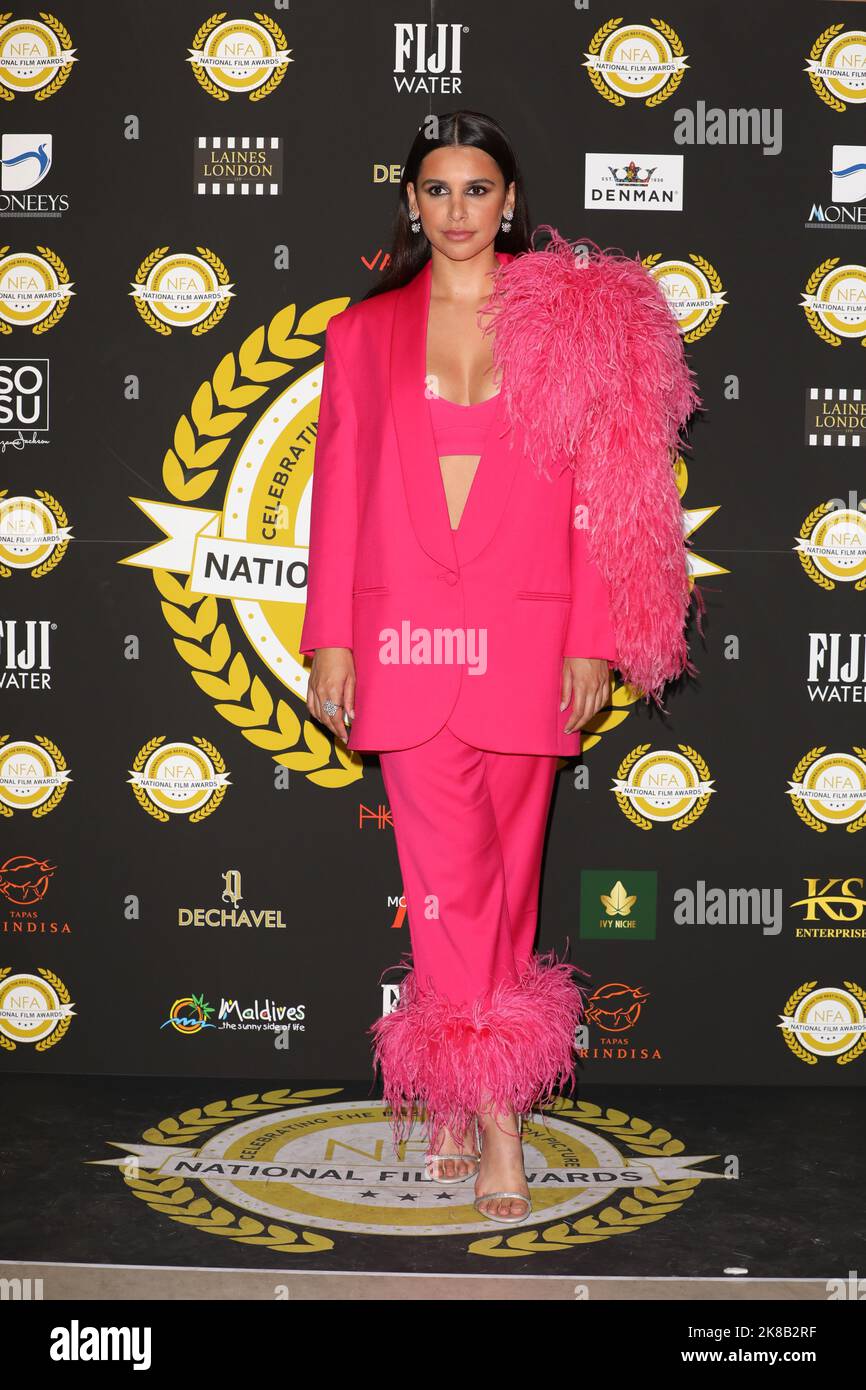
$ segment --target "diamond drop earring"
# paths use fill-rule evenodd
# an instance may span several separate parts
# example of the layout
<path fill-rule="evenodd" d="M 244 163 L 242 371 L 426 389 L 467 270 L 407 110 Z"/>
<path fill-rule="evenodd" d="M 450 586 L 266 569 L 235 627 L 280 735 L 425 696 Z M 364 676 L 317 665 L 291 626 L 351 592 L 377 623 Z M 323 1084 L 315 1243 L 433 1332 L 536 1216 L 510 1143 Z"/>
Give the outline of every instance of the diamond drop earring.
<path fill-rule="evenodd" d="M 503 233 L 507 233 L 511 231 L 511 226 L 513 218 L 513 212 L 503 214 L 503 219 L 501 225 L 501 230 Z"/>
<path fill-rule="evenodd" d="M 413 215 L 410 211 L 410 226 L 413 233 L 418 233 L 421 229 L 420 214 Z"/>

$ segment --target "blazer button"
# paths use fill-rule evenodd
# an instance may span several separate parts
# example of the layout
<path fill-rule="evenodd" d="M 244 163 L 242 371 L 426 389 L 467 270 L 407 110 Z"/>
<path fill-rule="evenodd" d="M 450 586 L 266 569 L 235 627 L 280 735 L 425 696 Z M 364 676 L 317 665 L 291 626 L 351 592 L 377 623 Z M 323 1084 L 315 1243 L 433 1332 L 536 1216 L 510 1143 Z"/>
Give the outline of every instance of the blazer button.
<path fill-rule="evenodd" d="M 455 585 L 458 581 L 458 575 L 451 571 L 447 571 L 445 575 L 446 582 L 451 586 Z"/>

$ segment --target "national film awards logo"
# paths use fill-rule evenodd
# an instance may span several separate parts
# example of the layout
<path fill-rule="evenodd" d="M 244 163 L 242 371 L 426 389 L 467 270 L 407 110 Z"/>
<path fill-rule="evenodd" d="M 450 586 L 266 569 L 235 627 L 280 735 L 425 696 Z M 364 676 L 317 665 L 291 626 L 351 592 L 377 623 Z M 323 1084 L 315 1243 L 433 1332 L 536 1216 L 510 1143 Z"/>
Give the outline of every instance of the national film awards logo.
<path fill-rule="evenodd" d="M 70 780 L 70 772 L 59 746 L 47 737 L 35 733 L 36 742 L 19 739 L 10 740 L 10 734 L 0 734 L 0 817 L 11 817 L 16 811 L 28 811 L 36 818 L 42 817 L 54 809 L 63 798 Z"/>
<path fill-rule="evenodd" d="M 144 322 L 156 332 L 168 337 L 176 328 L 189 328 L 195 337 L 209 331 L 221 321 L 234 294 L 228 271 L 219 256 L 208 247 L 196 247 L 196 255 L 186 252 L 171 253 L 168 247 L 158 247 L 148 254 L 138 267 L 130 294 Z"/>
<path fill-rule="evenodd" d="M 212 814 L 221 804 L 229 785 L 226 764 L 215 745 L 203 737 L 195 736 L 193 744 L 175 740 L 166 742 L 163 734 L 150 740 L 136 754 L 129 781 L 133 794 L 141 807 L 153 818 L 167 824 L 172 816 L 183 816 L 192 823 L 198 823 Z"/>
<path fill-rule="evenodd" d="M 118 562 L 151 570 L 163 615 L 173 632 L 176 651 L 215 710 L 272 760 L 324 787 L 342 787 L 363 777 L 362 757 L 326 736 L 305 709 L 309 668 L 298 650 L 306 599 L 313 461 L 323 369 L 320 340 L 330 319 L 349 304 L 346 297 L 320 302 L 299 315 L 294 303 L 278 311 L 269 322 L 253 330 L 235 352 L 226 352 L 176 424 L 163 461 L 164 500 L 130 498 L 164 533 L 164 540 Z"/>
<path fill-rule="evenodd" d="M 61 979 L 52 971 L 39 967 L 36 973 L 26 972 L 12 974 L 12 967 L 0 968 L 0 1049 L 14 1052 L 20 1044 L 31 1044 L 38 1053 L 55 1045 L 64 1037 L 75 1014 L 69 991 Z"/>
<path fill-rule="evenodd" d="M 654 825 L 665 824 L 676 830 L 688 828 L 701 816 L 709 803 L 710 796 L 718 789 L 713 788 L 708 765 L 695 748 L 678 744 L 676 750 L 653 749 L 649 743 L 634 748 L 620 763 L 612 789 L 622 812 L 633 825 L 649 831 Z"/>
<path fill-rule="evenodd" d="M 486 1258 L 543 1257 L 630 1234 L 638 1239 L 644 1227 L 679 1212 L 704 1181 L 736 1178 L 736 1171 L 707 1171 L 697 1166 L 720 1155 L 689 1155 L 664 1124 L 587 1102 L 561 1097 L 523 1122 L 526 1173 L 534 1208 L 518 1230 L 499 1234 L 473 1206 L 474 1184 L 442 1186 L 425 1177 L 423 1134 L 410 1135 L 393 1149 L 388 1110 L 381 1104 L 335 1099 L 341 1088 L 281 1089 L 217 1100 L 164 1119 L 144 1131 L 138 1141 L 109 1141 L 122 1155 L 89 1162 L 118 1169 L 132 1195 L 163 1218 L 276 1255 L 325 1253 L 358 1233 L 378 1237 L 457 1237 L 468 1254 Z"/>
<path fill-rule="evenodd" d="M 620 18 L 612 18 L 596 31 L 585 54 L 586 61 L 583 65 L 596 92 L 610 103 L 622 107 L 629 100 L 642 100 L 647 107 L 657 106 L 676 92 L 687 69 L 683 44 L 674 29 L 665 21 L 653 18 L 650 26 L 642 24 L 623 25 Z"/>
<path fill-rule="evenodd" d="M 855 982 L 844 980 L 844 988 L 836 986 L 819 986 L 816 980 L 804 984 L 789 997 L 777 1025 L 787 1046 L 804 1063 L 814 1066 L 821 1060 L 832 1060 L 838 1065 L 846 1065 L 860 1057 L 866 1050 L 866 991 Z"/>
<path fill-rule="evenodd" d="M 8 244 L 0 247 L 0 335 L 8 335 L 16 328 L 28 328 L 36 335 L 49 331 L 64 315 L 74 292 L 67 268 L 58 255 L 46 246 L 37 246 L 36 252 L 14 252 Z"/>
<path fill-rule="evenodd" d="M 809 324 L 815 334 L 830 346 L 837 347 L 845 340 L 858 339 L 861 347 L 866 345 L 866 266 L 859 263 L 840 263 L 840 257 L 826 259 L 817 266 L 808 279 L 800 303 Z"/>
<path fill-rule="evenodd" d="M 810 749 L 796 765 L 787 789 L 794 810 L 803 823 L 820 834 L 832 826 L 844 826 L 847 833 L 855 833 L 866 825 L 866 748 L 854 746 L 851 753 L 827 752 L 827 746 L 818 746 Z"/>
<path fill-rule="evenodd" d="M 835 111 L 844 112 L 849 104 L 862 104 L 866 99 L 866 31 L 846 30 L 842 22 L 823 29 L 812 45 L 805 69 L 808 74 L 813 90 L 825 104 Z"/>
<path fill-rule="evenodd" d="M 675 258 L 662 261 L 660 252 L 643 257 L 642 263 L 661 287 L 671 311 L 676 320 L 684 342 L 692 343 L 706 336 L 715 326 L 727 302 L 721 278 L 714 266 L 704 257 L 696 253 L 689 253 L 689 261 Z"/>
<path fill-rule="evenodd" d="M 32 579 L 40 579 L 52 572 L 65 556 L 72 536 L 68 516 L 59 501 L 49 492 L 37 488 L 35 496 L 19 495 L 8 496 L 8 488 L 0 491 L 0 578 L 7 579 L 18 573 L 27 571 Z"/>
<path fill-rule="evenodd" d="M 10 11 L 0 16 L 0 93 L 4 101 L 12 101 L 17 95 L 32 94 L 38 102 L 54 95 L 64 85 L 72 71 L 72 63 L 78 61 L 69 31 L 62 22 L 50 13 L 40 12 L 40 20 L 29 18 L 13 19 Z"/>
<path fill-rule="evenodd" d="M 834 590 L 838 584 L 852 584 L 856 592 L 863 592 L 866 587 L 866 513 L 852 508 L 839 508 L 831 500 L 820 503 L 805 517 L 796 540 L 794 549 L 805 573 L 813 583 L 828 591 Z"/>
<path fill-rule="evenodd" d="M 224 102 L 232 96 L 245 96 L 251 101 L 258 101 L 270 95 L 285 78 L 288 63 L 292 61 L 283 30 L 267 13 L 255 12 L 255 19 L 227 18 L 224 12 L 211 15 L 196 32 L 187 60 L 197 81 L 204 91 L 215 99 Z"/>

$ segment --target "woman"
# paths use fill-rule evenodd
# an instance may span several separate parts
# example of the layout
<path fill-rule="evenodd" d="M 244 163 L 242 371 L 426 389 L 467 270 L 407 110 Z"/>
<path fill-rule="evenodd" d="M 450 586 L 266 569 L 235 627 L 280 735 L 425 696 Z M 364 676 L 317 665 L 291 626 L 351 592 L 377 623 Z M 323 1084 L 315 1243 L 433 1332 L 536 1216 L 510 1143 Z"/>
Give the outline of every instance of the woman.
<path fill-rule="evenodd" d="M 486 115 L 462 111 L 438 118 L 435 138 L 419 132 L 404 166 L 390 266 L 373 292 L 329 322 L 311 505 L 309 582 L 300 652 L 314 653 L 306 702 L 312 715 L 352 748 L 378 752 L 391 808 L 408 912 L 413 962 L 401 984 L 399 1006 L 370 1026 L 397 1142 L 418 1101 L 428 1112 L 428 1176 L 439 1182 L 461 1181 L 477 1170 L 475 1206 L 494 1221 L 524 1221 L 532 1208 L 522 1160 L 522 1116 L 550 1101 L 558 1084 L 574 1077 L 574 1036 L 584 999 L 567 963 L 534 954 L 541 857 L 557 758 L 580 753 L 580 728 L 608 703 L 613 664 L 657 700 L 666 681 L 688 667 L 683 629 L 689 598 L 687 559 L 669 451 L 695 402 L 675 323 L 660 290 L 639 263 L 594 258 L 579 277 L 572 249 L 554 233 L 558 256 L 532 250 L 526 202 L 515 155 L 502 129 Z"/>

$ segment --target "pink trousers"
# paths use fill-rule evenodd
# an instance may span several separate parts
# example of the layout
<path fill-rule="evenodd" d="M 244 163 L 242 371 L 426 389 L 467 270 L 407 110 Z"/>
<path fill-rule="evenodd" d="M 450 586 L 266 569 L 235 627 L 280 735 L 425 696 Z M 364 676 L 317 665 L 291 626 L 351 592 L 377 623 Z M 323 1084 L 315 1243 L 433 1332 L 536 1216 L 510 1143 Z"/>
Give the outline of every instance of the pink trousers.
<path fill-rule="evenodd" d="M 381 1069 L 385 1102 L 390 1107 L 394 1149 L 407 1136 L 419 1106 L 426 1110 L 428 1147 L 436 1149 L 444 1125 L 461 1137 L 482 1106 L 524 1114 L 549 1101 L 563 1080 L 574 1080 L 574 1034 L 583 1016 L 584 998 L 568 963 L 534 953 L 542 853 L 556 768 L 557 756 L 501 753 L 477 749 L 458 738 L 446 724 L 433 738 L 413 748 L 379 753 L 381 768 L 392 816 L 409 922 L 412 961 L 401 983 L 398 1006 L 373 1024 L 374 1070 Z"/>

